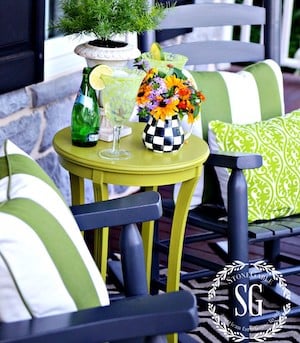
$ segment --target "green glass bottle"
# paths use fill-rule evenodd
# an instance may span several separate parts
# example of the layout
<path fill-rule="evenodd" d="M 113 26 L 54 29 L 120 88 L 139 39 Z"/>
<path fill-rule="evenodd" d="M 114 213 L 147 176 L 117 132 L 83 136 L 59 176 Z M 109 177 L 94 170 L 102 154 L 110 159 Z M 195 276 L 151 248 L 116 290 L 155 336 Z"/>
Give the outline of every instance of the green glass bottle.
<path fill-rule="evenodd" d="M 96 92 L 89 84 L 89 75 L 91 68 L 83 68 L 83 76 L 81 84 L 80 89 L 75 100 L 72 111 L 71 128 L 72 144 L 76 146 L 85 147 L 90 147 L 96 145 L 99 137 L 99 131 L 100 121 L 99 110 Z"/>

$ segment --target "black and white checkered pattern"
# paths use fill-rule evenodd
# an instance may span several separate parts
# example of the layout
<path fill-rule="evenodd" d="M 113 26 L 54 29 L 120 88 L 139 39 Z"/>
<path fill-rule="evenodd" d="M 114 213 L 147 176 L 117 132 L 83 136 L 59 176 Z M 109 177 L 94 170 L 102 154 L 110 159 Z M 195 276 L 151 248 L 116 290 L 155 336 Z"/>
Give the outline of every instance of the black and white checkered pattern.
<path fill-rule="evenodd" d="M 177 116 L 173 116 L 172 119 L 160 120 L 162 119 L 157 120 L 151 116 L 143 132 L 142 137 L 145 146 L 149 149 L 159 153 L 176 151 L 180 149 L 184 142 L 184 133 L 179 120 Z"/>

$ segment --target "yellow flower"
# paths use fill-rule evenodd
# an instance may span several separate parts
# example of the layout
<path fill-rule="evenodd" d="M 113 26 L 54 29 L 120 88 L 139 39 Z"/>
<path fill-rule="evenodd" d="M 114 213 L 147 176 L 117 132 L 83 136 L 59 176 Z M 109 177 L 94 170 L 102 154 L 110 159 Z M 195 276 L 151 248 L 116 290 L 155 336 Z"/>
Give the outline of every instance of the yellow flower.
<path fill-rule="evenodd" d="M 177 87 L 180 88 L 185 87 L 181 80 L 176 77 L 176 75 L 172 74 L 173 75 L 166 76 L 165 81 L 167 88 L 170 89 L 173 87 Z"/>
<path fill-rule="evenodd" d="M 146 83 L 150 80 L 158 73 L 158 69 L 156 68 L 151 68 L 147 73 L 145 76 L 143 81 L 141 82 L 143 83 L 145 82 Z"/>
<path fill-rule="evenodd" d="M 159 106 L 158 106 L 151 111 L 150 113 L 156 120 L 160 119 L 164 120 L 168 117 L 170 117 L 176 114 L 177 112 L 177 106 L 179 102 L 178 98 L 173 100 L 167 102 L 169 103 L 160 102 Z"/>

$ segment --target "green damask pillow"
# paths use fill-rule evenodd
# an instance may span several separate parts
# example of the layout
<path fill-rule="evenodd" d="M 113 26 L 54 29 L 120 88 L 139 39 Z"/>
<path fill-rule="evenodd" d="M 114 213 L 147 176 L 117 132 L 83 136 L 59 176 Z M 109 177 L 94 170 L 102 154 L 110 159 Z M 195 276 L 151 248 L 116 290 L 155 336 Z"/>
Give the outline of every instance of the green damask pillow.
<path fill-rule="evenodd" d="M 246 170 L 245 175 L 248 186 L 248 221 L 251 222 L 258 220 L 267 220 L 290 215 L 300 213 L 300 111 L 298 110 L 284 117 L 279 117 L 251 124 L 242 125 L 225 123 L 220 121 L 211 121 L 209 124 L 209 143 L 211 150 L 257 153 L 261 154 L 263 158 L 263 167 L 256 169 Z M 217 175 L 220 183 L 222 195 L 225 206 L 227 205 L 227 184 L 229 176 L 229 171 L 223 168 L 216 168 Z"/>

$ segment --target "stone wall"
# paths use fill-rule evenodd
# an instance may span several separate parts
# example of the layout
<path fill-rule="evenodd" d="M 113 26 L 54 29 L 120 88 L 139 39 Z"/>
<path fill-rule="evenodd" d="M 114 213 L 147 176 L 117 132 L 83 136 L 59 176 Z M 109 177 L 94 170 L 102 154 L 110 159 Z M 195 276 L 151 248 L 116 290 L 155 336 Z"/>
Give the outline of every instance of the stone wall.
<path fill-rule="evenodd" d="M 71 116 L 71 112 L 76 93 L 80 87 L 81 77 L 81 72 L 77 72 L 48 82 L 44 82 L 26 87 L 26 88 L 0 95 L 0 144 L 3 140 L 8 138 L 29 154 L 35 159 L 54 181 L 61 190 L 67 202 L 70 203 L 70 191 L 68 174 L 59 164 L 57 155 L 52 146 L 52 139 L 56 132 L 62 128 L 70 125 Z"/>

